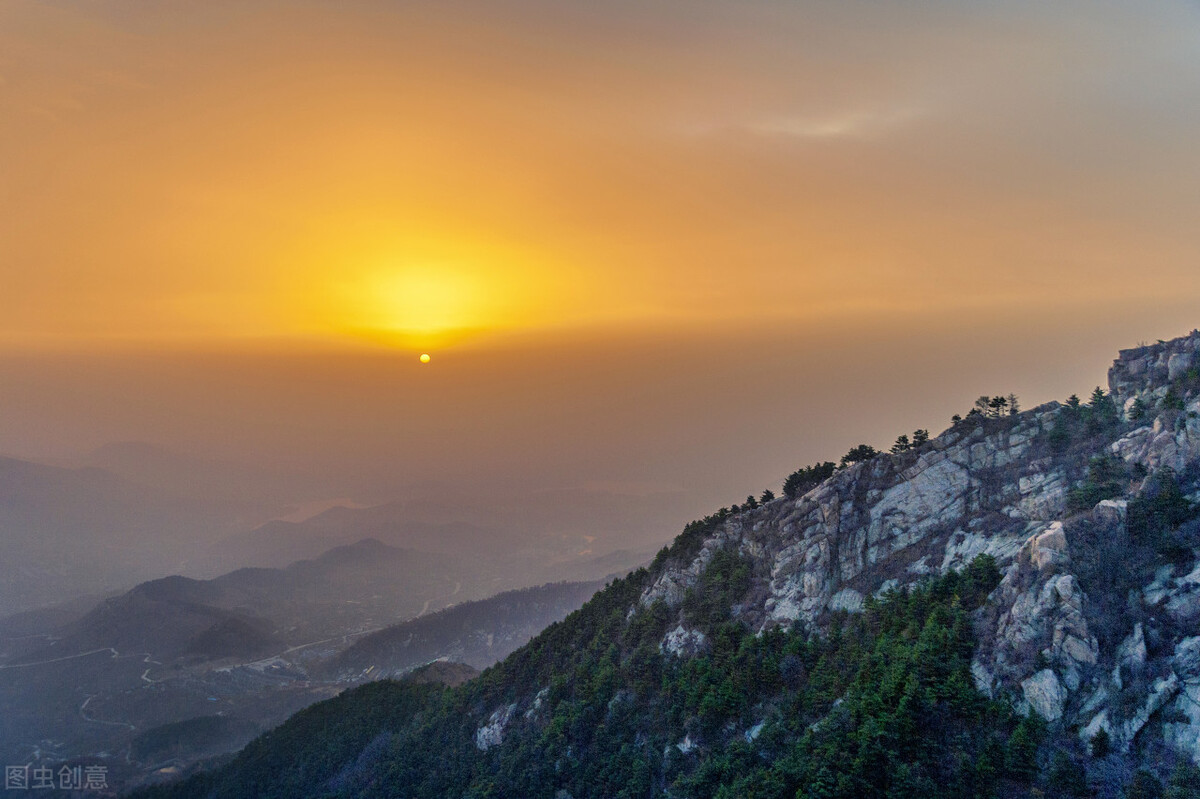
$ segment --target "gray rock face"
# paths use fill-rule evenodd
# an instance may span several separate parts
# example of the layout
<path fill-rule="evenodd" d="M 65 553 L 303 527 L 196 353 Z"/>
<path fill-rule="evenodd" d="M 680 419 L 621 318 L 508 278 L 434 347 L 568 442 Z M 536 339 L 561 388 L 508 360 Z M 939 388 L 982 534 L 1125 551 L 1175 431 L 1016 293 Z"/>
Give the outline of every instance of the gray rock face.
<path fill-rule="evenodd" d="M 1118 689 L 1123 688 L 1123 670 L 1135 673 L 1140 672 L 1146 662 L 1148 653 L 1145 643 L 1143 625 L 1139 622 L 1135 626 L 1134 630 L 1119 646 L 1116 653 L 1116 663 L 1113 670 L 1112 679 Z"/>
<path fill-rule="evenodd" d="M 1122 725 L 1120 739 L 1124 750 L 1128 751 L 1136 735 L 1146 724 L 1152 716 L 1156 713 L 1175 695 L 1179 688 L 1180 680 L 1176 674 L 1170 673 L 1167 677 L 1156 680 L 1146 697 L 1141 707 L 1128 716 Z"/>
<path fill-rule="evenodd" d="M 840 610 L 857 611 L 862 609 L 864 601 L 864 597 L 857 591 L 851 588 L 845 588 L 838 592 L 830 599 L 829 608 L 833 610 Z"/>
<path fill-rule="evenodd" d="M 1177 749 L 1190 755 L 1194 761 L 1200 763 L 1200 636 L 1193 636 L 1180 641 L 1175 648 L 1173 660 L 1174 673 L 1179 676 L 1181 683 L 1179 692 L 1172 706 L 1175 719 L 1164 723 L 1164 739 Z"/>
<path fill-rule="evenodd" d="M 661 598 L 674 607 L 698 578 L 713 549 L 729 547 L 769 564 L 770 578 L 765 604 L 742 615 L 759 627 L 800 620 L 811 624 L 832 607 L 856 609 L 865 595 L 876 593 L 887 579 L 894 585 L 910 583 L 928 574 L 963 565 L 976 555 L 986 552 L 1010 561 L 1033 529 L 1042 529 L 1063 511 L 1065 483 L 1041 471 L 1039 461 L 1029 456 L 1037 439 L 1059 410 L 1054 403 L 1017 416 L 975 426 L 961 425 L 934 439 L 919 451 L 879 457 L 843 470 L 796 501 L 777 500 L 755 511 L 731 517 L 706 543 L 694 562 L 663 575 L 642 597 L 648 603 Z"/>
<path fill-rule="evenodd" d="M 1072 530 L 1086 526 L 1121 533 L 1127 520 L 1129 492 L 1068 519 L 1066 498 L 1090 456 L 1111 453 L 1148 471 L 1168 466 L 1181 475 L 1200 464 L 1200 396 L 1188 396 L 1184 413 L 1156 405 L 1176 380 L 1194 380 L 1200 357 L 1200 331 L 1186 337 L 1122 352 L 1109 373 L 1111 394 L 1120 408 L 1141 398 L 1155 415 L 1139 427 L 1124 422 L 1109 439 L 1087 443 L 1094 450 L 1066 455 L 1050 446 L 1047 439 L 1065 410 L 1055 402 L 1002 419 L 967 419 L 914 451 L 881 455 L 838 472 L 800 498 L 775 500 L 753 511 L 732 515 L 717 527 L 690 561 L 666 570 L 642 595 L 644 605 L 660 599 L 677 609 L 717 549 L 731 549 L 754 561 L 757 576 L 748 601 L 738 606 L 738 617 L 758 630 L 799 622 L 819 629 L 830 610 L 858 611 L 866 597 L 968 564 L 979 553 L 993 555 L 1004 577 L 978 616 L 980 645 L 971 668 L 977 687 L 1062 725 L 1077 725 L 1085 738 L 1104 728 L 1116 745 L 1127 747 L 1145 726 L 1159 723 L 1168 742 L 1200 761 L 1200 569 L 1165 567 L 1129 598 L 1148 615 L 1165 614 L 1172 623 L 1149 647 L 1147 628 L 1131 622 L 1104 651 L 1088 622 L 1094 612 L 1078 576 L 1081 572 Z M 666 635 L 662 649 L 687 656 L 704 644 L 681 625 Z M 1174 648 L 1174 656 L 1153 655 Z"/>
<path fill-rule="evenodd" d="M 1165 427 L 1162 416 L 1154 420 L 1153 425 L 1138 428 L 1112 444 L 1111 449 L 1114 454 L 1130 463 L 1139 463 L 1152 470 L 1166 467 L 1178 472 L 1185 469 L 1200 449 L 1200 399 L 1189 404 L 1186 410 L 1188 414 L 1177 429 Z"/>
<path fill-rule="evenodd" d="M 1181 640 L 1174 649 L 1174 671 L 1187 683 L 1200 683 L 1200 636 L 1194 636 Z"/>
<path fill-rule="evenodd" d="M 1194 331 L 1187 336 L 1146 346 L 1121 351 L 1108 374 L 1108 384 L 1119 405 L 1135 397 L 1150 395 L 1177 379 L 1190 368 L 1196 353 L 1200 351 L 1200 331 Z M 1174 374 L 1170 363 L 1174 357 L 1175 361 Z"/>
<path fill-rule="evenodd" d="M 1174 352 L 1168 356 L 1167 364 L 1168 368 L 1168 381 L 1174 381 L 1182 377 L 1193 365 L 1194 356 L 1192 352 Z"/>
<path fill-rule="evenodd" d="M 694 655 L 702 651 L 706 644 L 706 637 L 702 632 L 695 630 L 689 630 L 681 624 L 666 634 L 660 646 L 661 651 L 677 656 Z"/>
<path fill-rule="evenodd" d="M 1062 717 L 1064 705 L 1068 695 L 1055 673 L 1049 669 L 1043 669 L 1021 682 L 1024 698 L 1030 709 L 1049 721 L 1057 721 Z"/>
<path fill-rule="evenodd" d="M 509 722 L 515 714 L 518 706 L 515 704 L 495 710 L 489 718 L 487 723 L 478 728 L 475 735 L 475 745 L 480 751 L 484 751 L 503 742 L 504 731 Z"/>
<path fill-rule="evenodd" d="M 1007 685 L 1017 684 L 1039 658 L 1057 668 L 1064 683 L 1073 690 L 1078 689 L 1082 673 L 1098 661 L 1098 644 L 1090 633 L 1084 611 L 1085 596 L 1073 574 L 1063 572 L 1070 562 L 1063 526 L 1057 521 L 1025 542 L 990 601 L 1000 612 L 994 631 L 977 653 L 976 658 L 985 673 Z M 1028 690 L 1020 682 L 1030 705 L 1040 713 L 1040 706 L 1029 699 Z"/>

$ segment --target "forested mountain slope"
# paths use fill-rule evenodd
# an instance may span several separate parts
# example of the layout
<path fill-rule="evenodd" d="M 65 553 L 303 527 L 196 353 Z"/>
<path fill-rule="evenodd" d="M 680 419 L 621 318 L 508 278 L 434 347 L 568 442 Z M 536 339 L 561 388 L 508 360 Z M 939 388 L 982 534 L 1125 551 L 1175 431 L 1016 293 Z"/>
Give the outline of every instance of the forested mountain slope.
<path fill-rule="evenodd" d="M 633 797 L 1106 796 L 1193 796 L 1200 781 L 1191 760 L 1200 757 L 1200 521 L 1200 337 L 1200 333 L 1122 353 L 1110 372 L 1109 391 L 1017 413 L 988 401 L 938 437 L 899 441 L 890 455 L 856 447 L 839 471 L 821 466 L 799 472 L 783 498 L 764 497 L 693 523 L 649 567 L 614 582 L 581 609 L 481 676 L 453 690 L 379 682 L 315 706 L 250 745 L 226 768 L 162 791 L 171 796 Z"/>

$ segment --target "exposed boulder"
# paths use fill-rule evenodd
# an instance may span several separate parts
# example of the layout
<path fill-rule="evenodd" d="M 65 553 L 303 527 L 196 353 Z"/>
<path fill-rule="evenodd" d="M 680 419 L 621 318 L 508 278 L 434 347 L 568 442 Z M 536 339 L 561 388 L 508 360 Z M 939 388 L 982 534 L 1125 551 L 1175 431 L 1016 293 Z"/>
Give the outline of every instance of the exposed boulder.
<path fill-rule="evenodd" d="M 1055 521 L 1045 531 L 1037 535 L 1033 540 L 1031 558 L 1034 566 L 1040 571 L 1045 570 L 1052 566 L 1065 564 L 1068 559 L 1065 533 L 1061 522 Z"/>
<path fill-rule="evenodd" d="M 517 703 L 495 710 L 489 718 L 487 723 L 478 728 L 475 734 L 475 745 L 480 751 L 484 751 L 503 742 L 504 730 L 517 711 Z"/>
<path fill-rule="evenodd" d="M 1120 738 L 1124 750 L 1128 751 L 1136 735 L 1144 727 L 1151 717 L 1171 699 L 1179 689 L 1180 680 L 1173 672 L 1166 677 L 1156 680 L 1141 706 L 1126 718 L 1121 727 Z"/>
<path fill-rule="evenodd" d="M 1065 703 L 1067 699 L 1067 692 L 1055 673 L 1049 669 L 1043 669 L 1020 683 L 1027 707 L 1048 721 L 1058 721 L 1062 716 Z"/>
<path fill-rule="evenodd" d="M 1181 473 L 1200 455 L 1200 416 L 1189 415 L 1195 413 L 1200 414 L 1200 401 L 1191 403 L 1187 409 L 1188 415 L 1181 420 L 1182 424 L 1168 426 L 1162 417 L 1156 418 L 1153 424 L 1132 431 L 1112 444 L 1111 449 L 1114 454 L 1128 462 L 1142 465 L 1152 472 L 1165 467 Z"/>
<path fill-rule="evenodd" d="M 661 651 L 677 656 L 694 655 L 701 651 L 706 645 L 707 639 L 702 631 L 686 629 L 681 623 L 680 625 L 666 633 L 660 645 Z"/>
<path fill-rule="evenodd" d="M 1167 358 L 1168 376 L 1168 381 L 1175 381 L 1181 378 L 1192 367 L 1195 353 L 1186 351 L 1172 352 Z"/>
<path fill-rule="evenodd" d="M 1138 622 L 1135 626 L 1134 630 L 1121 644 L 1116 651 L 1116 663 L 1113 670 L 1112 679 L 1118 689 L 1123 687 L 1122 671 L 1138 673 L 1146 663 L 1147 651 L 1142 623 Z"/>

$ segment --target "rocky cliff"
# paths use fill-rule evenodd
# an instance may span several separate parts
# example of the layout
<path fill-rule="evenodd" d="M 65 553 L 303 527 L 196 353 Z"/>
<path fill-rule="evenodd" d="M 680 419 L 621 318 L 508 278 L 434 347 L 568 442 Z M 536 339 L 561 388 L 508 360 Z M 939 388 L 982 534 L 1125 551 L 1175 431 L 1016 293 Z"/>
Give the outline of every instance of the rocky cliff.
<path fill-rule="evenodd" d="M 831 611 L 858 611 L 869 598 L 936 573 L 958 568 L 982 553 L 994 556 L 1005 577 L 976 616 L 980 645 L 972 665 L 977 688 L 992 697 L 1007 697 L 1021 709 L 1091 740 L 1102 728 L 1113 745 L 1127 749 L 1138 735 L 1155 735 L 1200 763 L 1200 537 L 1192 508 L 1200 488 L 1200 331 L 1186 337 L 1121 352 L 1109 373 L 1109 392 L 1096 392 L 1089 402 L 1050 403 L 1021 413 L 995 417 L 975 413 L 921 446 L 896 454 L 882 454 L 838 472 L 800 497 L 775 499 L 754 510 L 724 515 L 707 529 L 702 542 L 660 572 L 640 598 L 644 607 L 660 600 L 677 610 L 715 552 L 734 549 L 753 564 L 754 579 L 734 614 L 758 630 L 799 622 L 818 629 Z M 661 644 L 664 650 L 684 655 L 704 648 L 704 634 L 688 628 L 682 612 Z"/>

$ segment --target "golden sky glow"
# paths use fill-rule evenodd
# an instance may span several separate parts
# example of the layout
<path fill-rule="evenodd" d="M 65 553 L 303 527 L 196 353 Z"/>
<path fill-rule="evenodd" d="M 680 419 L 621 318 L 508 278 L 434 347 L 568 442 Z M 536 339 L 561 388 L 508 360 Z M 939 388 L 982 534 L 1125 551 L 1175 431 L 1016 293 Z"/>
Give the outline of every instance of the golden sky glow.
<path fill-rule="evenodd" d="M 1018 306 L 1087 307 L 1114 298 L 1144 304 L 1200 297 L 1200 165 L 1193 150 L 1200 135 L 1200 22 L 1196 5 L 1183 3 L 939 4 L 456 2 L 57 2 L 10 0 L 0 7 L 0 336 L 6 347 L 313 337 L 433 349 L 498 331 L 641 325 L 696 326 L 971 310 L 988 315 Z"/>
<path fill-rule="evenodd" d="M 105 449 L 192 498 L 191 462 L 260 507 L 402 502 L 413 520 L 517 529 L 526 544 L 572 536 L 594 553 L 658 547 L 688 521 L 780 484 L 787 473 L 865 443 L 883 449 L 919 427 L 939 434 L 980 395 L 1017 394 L 1025 408 L 1093 390 L 1118 350 L 1200 327 L 1200 5 L 1194 0 L 246 0 L 0 0 L 0 455 L 65 466 L 103 465 Z"/>

